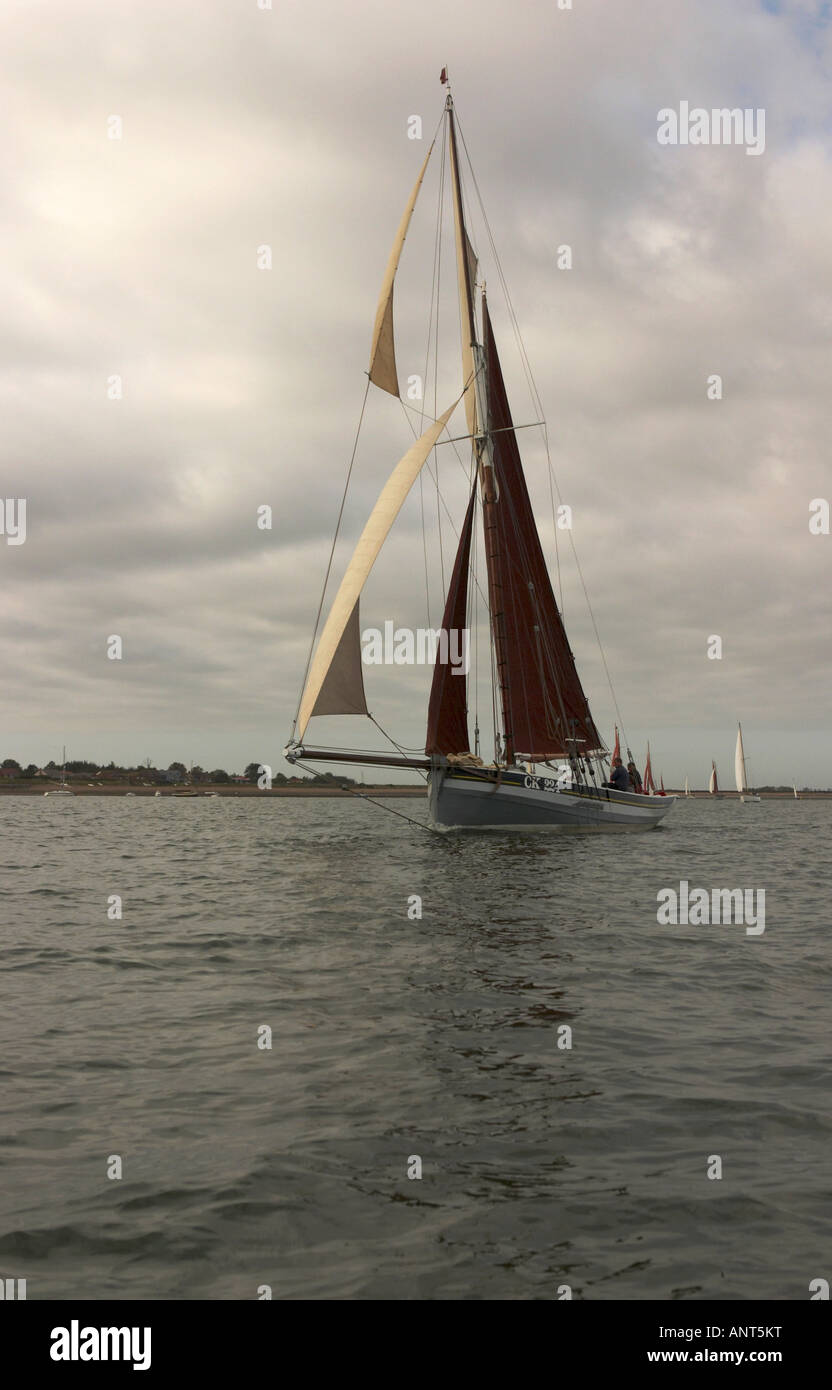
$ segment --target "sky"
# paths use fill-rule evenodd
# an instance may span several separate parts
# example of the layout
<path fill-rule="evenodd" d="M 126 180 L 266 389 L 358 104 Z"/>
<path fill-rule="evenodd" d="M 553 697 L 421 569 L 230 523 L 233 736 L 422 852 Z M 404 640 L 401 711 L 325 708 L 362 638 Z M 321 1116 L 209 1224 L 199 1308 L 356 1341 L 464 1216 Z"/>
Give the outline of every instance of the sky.
<path fill-rule="evenodd" d="M 647 737 L 667 784 L 705 785 L 713 756 L 727 784 L 739 718 L 755 782 L 832 787 L 831 536 L 809 532 L 810 501 L 832 498 L 829 415 L 832 301 L 832 16 L 821 0 L 576 0 L 564 11 L 551 0 L 479 0 L 476 9 L 425 0 L 418 6 L 251 0 L 73 0 L 72 6 L 10 0 L 0 18 L 4 102 L 0 189 L 0 498 L 27 499 L 26 543 L 0 541 L 0 756 L 41 763 L 60 757 L 166 765 L 174 759 L 237 770 L 254 760 L 288 772 L 281 755 L 292 725 L 366 380 L 370 332 L 392 236 L 444 105 L 438 71 L 447 65 L 462 128 L 548 421 L 551 454 L 629 742 L 641 762 Z M 362 625 L 427 625 L 421 507 L 415 490 L 382 553 L 363 600 Z M 333 572 L 336 583 L 378 491 L 411 437 L 400 405 L 371 388 Z M 432 160 L 395 291 L 400 379 L 423 371 L 439 174 Z M 765 110 L 765 148 L 658 144 L 657 112 L 680 104 Z M 370 709 L 403 746 L 423 745 L 429 670 L 397 667 L 366 671 Z M 596 721 L 611 743 L 616 712 L 574 566 L 561 548 L 563 599 L 569 637 Z M 516 422 L 536 420 L 481 222 L 472 220 Z M 547 556 L 555 555 L 545 456 L 533 429 L 520 438 Z M 458 326 L 444 300 L 439 410 L 460 392 Z M 371 746 L 365 721 L 320 719 L 313 735 L 326 745 Z M 446 447 L 439 482 L 459 526 L 462 472 Z M 435 611 L 442 579 L 436 527 L 427 542 Z M 454 557 L 448 521 L 441 536 L 446 573 Z M 558 269 L 558 246 L 572 247 L 572 270 Z M 411 116 L 422 116 L 424 139 L 407 138 Z M 722 376 L 722 400 L 708 400 L 707 381 Z M 272 507 L 272 530 L 257 528 L 260 506 Z M 710 636 L 722 637 L 722 660 L 707 658 Z M 424 480 L 429 519 L 437 514 L 432 482 Z M 111 636 L 122 638 L 121 660 L 107 658 Z M 271 247 L 271 270 L 257 267 L 260 246 Z M 449 242 L 443 293 L 453 293 Z"/>

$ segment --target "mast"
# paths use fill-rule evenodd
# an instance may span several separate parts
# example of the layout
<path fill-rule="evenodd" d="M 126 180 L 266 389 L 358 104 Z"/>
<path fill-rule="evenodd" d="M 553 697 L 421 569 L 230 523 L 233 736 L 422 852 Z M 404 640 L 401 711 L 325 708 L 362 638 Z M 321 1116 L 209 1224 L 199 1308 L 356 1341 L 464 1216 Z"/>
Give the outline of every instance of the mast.
<path fill-rule="evenodd" d="M 742 737 L 741 724 L 738 722 L 738 732 L 735 753 L 735 778 L 737 791 L 740 795 L 748 789 L 746 763 Z"/>
<path fill-rule="evenodd" d="M 496 671 L 503 717 L 504 759 L 507 766 L 512 764 L 515 756 L 507 659 L 502 574 L 503 561 L 497 512 L 498 496 L 489 437 L 487 378 L 482 348 L 477 340 L 472 279 L 472 252 L 465 225 L 459 170 L 458 149 L 453 101 L 449 92 L 446 103 L 449 123 L 451 176 L 454 204 L 460 303 L 460 318 L 463 373 L 467 382 L 472 372 L 475 377 L 475 392 L 465 399 L 469 429 L 473 435 L 483 514 L 483 534 L 486 558 L 491 629 L 494 643 Z"/>

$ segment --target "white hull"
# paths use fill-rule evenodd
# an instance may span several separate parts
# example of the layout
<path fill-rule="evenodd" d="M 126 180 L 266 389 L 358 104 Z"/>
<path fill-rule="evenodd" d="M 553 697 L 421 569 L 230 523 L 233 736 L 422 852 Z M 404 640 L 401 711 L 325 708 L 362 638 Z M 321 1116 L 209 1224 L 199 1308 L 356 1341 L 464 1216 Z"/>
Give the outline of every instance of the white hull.
<path fill-rule="evenodd" d="M 761 798 L 759 795 L 747 793 L 740 795 L 740 799 L 743 803 L 748 802 L 760 802 Z"/>
<path fill-rule="evenodd" d="M 611 789 L 579 786 L 560 788 L 555 778 L 507 770 L 499 777 L 483 770 L 437 767 L 431 773 L 429 781 L 429 801 L 431 824 L 444 828 L 508 829 L 639 830 L 654 828 L 671 810 L 676 798 L 615 791 Z"/>

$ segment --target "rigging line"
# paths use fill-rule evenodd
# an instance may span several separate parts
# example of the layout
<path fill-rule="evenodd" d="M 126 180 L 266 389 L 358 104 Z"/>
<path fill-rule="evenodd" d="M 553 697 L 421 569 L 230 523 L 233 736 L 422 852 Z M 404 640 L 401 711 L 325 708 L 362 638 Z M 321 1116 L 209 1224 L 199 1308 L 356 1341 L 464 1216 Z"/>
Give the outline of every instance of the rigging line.
<path fill-rule="evenodd" d="M 381 733 L 403 757 L 406 756 L 406 751 L 415 751 L 412 749 L 406 749 L 405 746 L 399 744 L 378 722 L 372 714 L 368 714 L 369 719 Z M 422 769 L 416 769 L 426 780 L 427 776 L 426 772 Z"/>
<path fill-rule="evenodd" d="M 438 475 L 434 475 L 430 463 L 426 461 L 424 466 L 435 485 L 443 508 L 449 522 L 455 538 L 459 540 L 459 533 L 456 528 L 452 514 L 441 492 Z M 455 448 L 454 453 L 468 483 L 469 493 L 471 488 L 473 475 L 472 470 L 475 466 L 473 462 L 467 467 Z M 414 438 L 418 437 L 416 427 L 407 412 L 407 408 L 400 397 L 399 402 L 405 410 L 405 415 Z M 482 592 L 478 583 L 478 589 Z"/>
<path fill-rule="evenodd" d="M 484 203 L 459 119 L 457 114 L 456 121 L 474 188 L 491 250 L 496 266 L 500 283 L 504 293 L 511 321 L 533 402 L 542 416 L 544 412 L 529 361 L 519 324 L 495 242 L 485 210 Z"/>
<path fill-rule="evenodd" d="M 510 318 L 533 402 L 542 418 L 545 414 L 525 347 L 522 334 L 485 209 L 482 197 L 459 120 L 457 115 L 457 126 L 462 142 L 490 246 L 497 268 L 499 280 L 505 296 Z M 578 559 L 574 539 L 570 530 L 569 536 L 571 548 L 579 574 L 584 595 L 616 712 L 623 732 L 625 732 L 617 698 L 598 629 Z M 559 502 L 562 498 L 551 461 L 548 434 L 548 426 L 544 424 L 543 433 L 549 471 L 554 480 Z"/>
<path fill-rule="evenodd" d="M 563 597 L 557 520 L 553 480 L 553 472 L 549 458 L 547 446 L 547 454 L 549 489 L 552 512 L 553 527 L 555 542 L 556 570 L 557 574 L 558 598 L 561 620 L 565 621 Z"/>
<path fill-rule="evenodd" d="M 360 413 L 335 529 L 314 626 L 296 710 L 292 725 L 291 736 L 294 734 L 314 649 L 319 624 L 331 571 L 334 555 L 344 511 L 348 489 L 355 459 L 370 386 L 370 379 L 368 374 Z"/>
<path fill-rule="evenodd" d="M 538 427 L 545 422 L 539 421 L 535 421 L 527 424 L 519 425 L 513 425 L 495 430 L 488 431 L 489 436 L 499 434 L 505 432 L 515 432 L 521 429 L 534 428 Z M 477 435 L 466 434 L 443 440 L 437 442 L 442 444 L 453 443 L 468 439 L 475 440 L 480 436 Z"/>
<path fill-rule="evenodd" d="M 429 462 L 426 461 L 424 468 L 426 468 L 431 479 L 435 485 L 444 511 L 454 535 L 455 539 L 459 541 L 459 533 L 455 525 L 452 514 L 441 492 L 439 485 L 438 477 L 434 475 Z M 466 477 L 469 481 L 469 489 L 470 487 L 470 469 L 466 472 L 465 465 L 457 452 L 457 459 Z M 416 431 L 411 420 L 407 417 L 411 427 L 412 432 L 416 437 Z M 478 583 L 478 589 L 482 595 L 482 591 Z"/>
<path fill-rule="evenodd" d="M 456 118 L 489 243 L 497 267 L 499 280 L 505 297 L 513 332 L 518 348 L 532 402 L 541 418 L 549 478 L 550 497 L 552 508 L 558 593 L 560 608 L 563 615 L 564 608 L 558 532 L 554 500 L 552 493 L 552 470 L 547 428 L 542 402 L 528 356 L 517 316 L 485 209 L 484 204 L 462 130 Z"/>
<path fill-rule="evenodd" d="M 430 616 L 430 603 L 429 570 L 427 548 L 427 535 L 426 531 L 423 474 L 423 470 L 419 471 L 419 486 L 422 540 L 425 575 L 426 608 L 428 627 L 432 626 Z"/>
<path fill-rule="evenodd" d="M 373 805 L 405 820 L 430 834 L 434 833 L 431 827 L 408 816 L 403 813 L 397 811 L 381 802 L 376 801 L 365 793 L 350 788 L 345 789 L 349 795 L 362 799 Z M 298 759 L 295 764 L 314 776 L 318 775 L 315 770 Z"/>

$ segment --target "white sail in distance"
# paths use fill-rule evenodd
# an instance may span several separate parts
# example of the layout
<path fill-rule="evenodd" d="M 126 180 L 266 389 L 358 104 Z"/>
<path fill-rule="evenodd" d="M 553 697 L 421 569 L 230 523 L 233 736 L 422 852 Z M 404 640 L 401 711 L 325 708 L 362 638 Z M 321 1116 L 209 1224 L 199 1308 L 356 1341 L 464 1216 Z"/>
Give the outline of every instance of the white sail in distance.
<path fill-rule="evenodd" d="M 744 752 L 742 738 L 741 725 L 738 724 L 738 732 L 735 753 L 735 777 L 737 792 L 741 794 L 747 790 Z"/>

